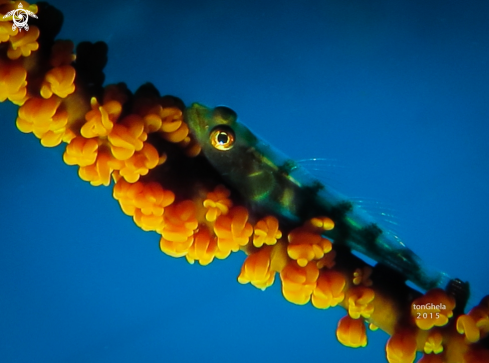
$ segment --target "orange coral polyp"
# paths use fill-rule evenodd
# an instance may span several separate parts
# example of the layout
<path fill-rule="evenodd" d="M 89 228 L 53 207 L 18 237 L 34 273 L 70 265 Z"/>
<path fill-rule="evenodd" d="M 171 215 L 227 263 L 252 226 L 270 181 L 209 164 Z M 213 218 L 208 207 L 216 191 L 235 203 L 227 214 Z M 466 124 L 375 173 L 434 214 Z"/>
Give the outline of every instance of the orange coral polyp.
<path fill-rule="evenodd" d="M 176 198 L 172 191 L 163 189 L 160 184 L 153 182 L 147 183 L 137 182 L 132 184 L 127 182 L 121 178 L 117 182 L 114 188 L 114 198 L 119 201 L 121 208 L 125 214 L 132 216 L 136 224 L 146 231 L 152 230 L 160 232 L 163 227 L 164 221 L 163 215 L 165 208 L 172 204 Z"/>
<path fill-rule="evenodd" d="M 165 210 L 163 229 L 161 229 L 160 249 L 165 253 L 174 257 L 182 257 L 187 254 L 194 241 L 194 233 L 198 226 L 198 222 L 195 216 L 195 206 L 193 202 L 188 200 L 175 205 L 174 203 Z"/>
<path fill-rule="evenodd" d="M 423 350 L 426 354 L 430 354 L 433 353 L 438 354 L 442 352 L 443 352 L 443 339 L 442 334 L 438 331 L 435 330 L 430 332 L 424 345 Z"/>
<path fill-rule="evenodd" d="M 480 332 L 477 326 L 475 320 L 471 316 L 467 315 L 462 315 L 457 318 L 456 325 L 457 332 L 461 334 L 464 334 L 466 339 L 472 343 L 479 341 L 480 337 Z"/>
<path fill-rule="evenodd" d="M 86 166 L 81 166 L 78 173 L 81 179 L 90 182 L 90 184 L 94 186 L 98 186 L 102 185 L 106 186 L 110 185 L 111 177 L 113 171 L 121 168 L 120 162 L 119 162 L 106 152 L 99 152 L 96 160 L 94 164 Z"/>
<path fill-rule="evenodd" d="M 298 265 L 302 267 L 306 266 L 310 261 L 321 259 L 325 254 L 332 250 L 332 244 L 328 239 L 324 238 L 319 233 L 311 232 L 307 227 L 298 227 L 291 231 L 288 235 L 289 244 L 287 250 L 289 257 L 297 261 Z"/>
<path fill-rule="evenodd" d="M 348 292 L 347 298 L 348 304 L 348 313 L 352 318 L 357 319 L 361 316 L 368 319 L 374 311 L 373 301 L 375 297 L 375 292 L 371 289 L 367 287 L 361 286 L 351 288 Z"/>
<path fill-rule="evenodd" d="M 455 307 L 455 301 L 453 297 L 449 296 L 441 289 L 434 289 L 427 292 L 426 294 L 419 298 L 414 300 L 411 305 L 411 314 L 414 319 L 417 326 L 421 329 L 428 330 L 435 326 L 443 326 L 447 324 L 449 320 L 453 315 L 453 310 Z M 418 314 L 425 314 L 426 318 L 420 319 L 416 318 Z M 445 309 L 436 308 L 437 305 L 441 307 L 442 303 L 445 307 Z M 416 309 L 417 307 L 428 306 L 429 304 L 429 308 Z"/>
<path fill-rule="evenodd" d="M 4 21 L 3 16 L 3 15 L 5 15 L 0 13 L 0 43 L 8 42 L 10 38 L 18 34 L 18 30 L 17 28 L 13 29 L 12 28 L 11 24 Z"/>
<path fill-rule="evenodd" d="M 197 261 L 202 265 L 207 265 L 212 262 L 215 257 L 215 254 L 217 250 L 217 244 L 215 236 L 212 236 L 208 229 L 204 227 L 200 227 L 196 234 L 194 236 L 194 241 L 188 250 L 187 254 L 185 256 L 188 262 L 192 264 Z"/>
<path fill-rule="evenodd" d="M 137 208 L 141 209 L 142 213 L 147 215 L 151 214 L 158 215 L 162 215 L 165 207 L 169 206 L 174 202 L 175 196 L 173 192 L 169 190 L 164 190 L 160 184 L 155 182 L 149 182 L 151 183 L 143 184 L 144 188 L 135 197 L 135 204 Z"/>
<path fill-rule="evenodd" d="M 336 331 L 336 335 L 339 342 L 346 346 L 354 348 L 363 347 L 367 346 L 367 341 L 366 328 L 363 319 L 354 319 L 347 315 L 340 320 Z"/>
<path fill-rule="evenodd" d="M 230 194 L 230 191 L 222 185 L 218 185 L 213 192 L 207 193 L 207 198 L 203 202 L 203 206 L 207 209 L 206 216 L 206 220 L 209 222 L 215 222 L 218 216 L 227 214 L 232 206 L 232 202 L 229 198 Z"/>
<path fill-rule="evenodd" d="M 156 114 L 152 113 L 147 115 L 143 118 L 145 126 L 145 131 L 148 133 L 156 132 L 156 131 L 160 130 L 162 123 L 161 118 Z"/>
<path fill-rule="evenodd" d="M 258 248 L 264 245 L 272 245 L 276 244 L 277 240 L 282 237 L 282 233 L 279 229 L 279 224 L 277 219 L 273 216 L 267 216 L 256 223 L 254 230 L 253 241 L 253 245 Z"/>
<path fill-rule="evenodd" d="M 175 241 L 169 240 L 161 236 L 160 243 L 160 250 L 166 254 L 172 257 L 177 257 L 175 258 L 186 256 L 192 245 L 194 241 L 194 237 L 190 236 L 183 240 L 179 241 Z"/>
<path fill-rule="evenodd" d="M 32 52 L 39 49 L 39 45 L 37 39 L 39 38 L 40 32 L 37 26 L 31 26 L 28 32 L 19 32 L 15 35 L 11 36 L 9 40 L 10 42 L 10 46 L 7 52 L 8 58 L 14 60 L 20 58 L 21 56 L 26 57 L 30 56 Z"/>
<path fill-rule="evenodd" d="M 133 218 L 136 225 L 145 231 L 156 231 L 161 230 L 164 220 L 162 215 L 152 214 L 145 214 L 140 211 L 142 210 L 136 210 Z"/>
<path fill-rule="evenodd" d="M 26 80 L 27 76 L 27 72 L 22 66 L 14 64 L 9 64 L 5 63 L 0 60 L 0 102 L 3 102 L 7 99 L 14 103 L 18 105 L 22 105 L 26 99 L 27 89 L 26 90 L 27 82 Z"/>
<path fill-rule="evenodd" d="M 365 286 L 372 286 L 372 282 L 370 279 L 370 277 L 373 271 L 371 267 L 367 266 L 366 266 L 362 268 L 357 268 L 354 273 L 353 282 L 354 285 L 358 285 L 362 284 Z"/>
<path fill-rule="evenodd" d="M 196 218 L 196 213 L 195 206 L 193 201 L 187 200 L 175 205 L 174 203 L 165 210 L 165 222 L 161 234 L 164 239 L 175 242 L 183 242 L 193 235 L 198 226 L 198 222 Z"/>
<path fill-rule="evenodd" d="M 143 192 L 144 188 L 143 183 L 139 182 L 131 184 L 127 182 L 122 178 L 116 181 L 113 191 L 113 195 L 114 199 L 118 200 L 122 210 L 126 214 L 130 216 L 134 216 L 136 209 L 136 199 L 138 194 Z"/>
<path fill-rule="evenodd" d="M 135 152 L 133 156 L 128 159 L 123 161 L 123 166 L 119 168 L 121 176 L 127 181 L 131 183 L 134 183 L 138 181 L 140 177 L 148 174 L 149 170 L 153 169 L 160 164 L 161 159 L 155 147 L 148 143 L 145 143 L 141 151 Z"/>
<path fill-rule="evenodd" d="M 133 207 L 133 217 L 136 224 L 145 231 L 156 231 L 161 232 L 164 224 L 164 219 L 163 215 L 166 207 L 172 204 L 174 200 L 174 196 L 173 192 L 167 190 L 163 190 L 159 184 L 155 183 L 144 184 L 144 187 L 139 194 L 138 193 L 130 203 Z"/>
<path fill-rule="evenodd" d="M 63 155 L 63 159 L 66 164 L 71 165 L 86 166 L 94 164 L 96 160 L 98 152 L 99 145 L 96 139 L 88 139 L 81 137 L 76 137 L 68 144 L 65 151 Z"/>
<path fill-rule="evenodd" d="M 35 98 L 31 98 L 22 106 L 19 109 L 17 121 L 17 125 L 20 130 L 21 131 L 26 133 L 33 132 L 38 128 L 40 133 L 49 130 L 49 123 L 55 114 L 60 103 L 57 98 L 54 97 L 49 99 Z"/>
<path fill-rule="evenodd" d="M 476 325 L 479 329 L 481 336 L 481 338 L 485 338 L 489 333 L 489 305 L 488 307 L 484 307 L 484 300 L 483 300 L 480 305 L 473 308 L 468 314 L 469 316 L 473 318 L 476 324 Z"/>
<path fill-rule="evenodd" d="M 346 285 L 346 281 L 343 275 L 336 271 L 321 271 L 317 280 L 317 284 L 312 294 L 312 304 L 319 309 L 326 309 L 333 306 L 334 307 L 343 301 L 345 296 L 344 290 Z"/>
<path fill-rule="evenodd" d="M 331 251 L 327 253 L 320 259 L 316 262 L 317 267 L 321 269 L 325 268 L 330 269 L 331 269 L 335 266 L 336 262 L 335 263 L 336 254 L 335 250 L 331 250 Z"/>
<path fill-rule="evenodd" d="M 313 227 L 321 231 L 332 230 L 334 227 L 334 223 L 332 219 L 328 217 L 317 217 L 310 219 L 309 222 Z"/>
<path fill-rule="evenodd" d="M 59 97 L 64 98 L 71 94 L 75 91 L 75 87 L 74 82 L 76 73 L 74 68 L 69 65 L 64 65 L 51 69 L 46 75 L 40 91 L 41 96 L 44 98 L 49 98 L 54 94 Z"/>
<path fill-rule="evenodd" d="M 386 345 L 386 352 L 387 360 L 391 363 L 413 363 L 416 356 L 416 340 L 413 333 L 409 331 L 401 331 L 399 332 L 395 332 L 388 341 Z"/>
<path fill-rule="evenodd" d="M 141 151 L 147 138 L 147 134 L 144 130 L 144 121 L 140 116 L 132 114 L 126 117 L 117 124 L 114 125 L 112 131 L 109 133 L 108 138 L 112 154 L 119 160 L 126 160 L 133 156 L 135 151 Z"/>
<path fill-rule="evenodd" d="M 314 263 L 310 263 L 303 267 L 299 266 L 295 261 L 290 261 L 283 269 L 280 273 L 280 277 L 282 282 L 282 292 L 284 297 L 291 302 L 300 305 L 304 305 L 310 301 L 311 295 L 316 286 L 316 283 L 320 272 Z"/>
<path fill-rule="evenodd" d="M 68 121 L 68 115 L 66 111 L 59 111 L 52 117 L 52 122 L 50 126 L 50 130 L 47 131 L 41 138 L 41 144 L 46 147 L 54 147 L 60 144 L 65 138 L 67 129 L 66 128 Z"/>
<path fill-rule="evenodd" d="M 58 110 L 61 101 L 56 96 L 49 99 L 35 98 L 28 99 L 19 110 L 17 121 L 17 126 L 20 131 L 27 133 L 33 132 L 36 137 L 40 139 L 43 146 L 50 147 L 59 145 L 63 140 L 65 136 L 68 119 L 68 115 L 66 111 Z"/>
<path fill-rule="evenodd" d="M 120 115 L 122 110 L 122 107 L 120 103 L 116 101 L 110 101 L 101 106 L 99 104 L 95 97 L 92 97 L 91 102 L 92 110 L 85 115 L 86 123 L 81 127 L 80 134 L 86 138 L 101 137 L 107 136 L 111 131 L 115 122 L 116 122 Z"/>
<path fill-rule="evenodd" d="M 249 255 L 246 259 L 242 266 L 240 275 L 238 277 L 238 282 L 242 284 L 250 283 L 254 286 L 262 290 L 264 290 L 273 284 L 275 275 L 275 271 L 270 270 L 271 262 L 271 257 L 272 247 L 265 247 L 256 252 Z"/>
<path fill-rule="evenodd" d="M 290 260 L 287 255 L 286 246 L 283 240 L 279 240 L 276 244 L 272 246 L 272 249 L 270 259 L 271 259 L 270 266 L 270 270 L 278 272 L 282 271 Z"/>
<path fill-rule="evenodd" d="M 227 215 L 222 215 L 217 218 L 214 227 L 214 232 L 217 237 L 218 252 L 216 253 L 216 257 L 220 259 L 228 257 L 231 252 L 237 252 L 241 246 L 247 245 L 253 232 L 253 228 L 249 222 L 248 224 L 248 211 L 243 207 L 233 207 Z"/>
<path fill-rule="evenodd" d="M 159 114 L 160 119 L 161 118 L 162 122 L 160 130 L 163 138 L 168 141 L 173 143 L 177 143 L 181 142 L 185 140 L 189 133 L 188 125 L 183 121 L 182 117 L 182 111 L 177 108 L 171 107 L 166 108 L 161 108 Z"/>

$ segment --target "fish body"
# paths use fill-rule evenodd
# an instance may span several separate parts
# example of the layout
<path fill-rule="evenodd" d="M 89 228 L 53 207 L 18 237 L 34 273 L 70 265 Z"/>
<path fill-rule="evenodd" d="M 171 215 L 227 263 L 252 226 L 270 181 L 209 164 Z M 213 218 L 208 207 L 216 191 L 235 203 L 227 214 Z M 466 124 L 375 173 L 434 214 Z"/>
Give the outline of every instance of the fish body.
<path fill-rule="evenodd" d="M 194 104 L 186 110 L 186 120 L 204 155 L 227 183 L 236 190 L 250 209 L 259 214 L 273 214 L 284 223 L 294 224 L 318 216 L 327 216 L 333 220 L 335 227 L 324 232 L 324 236 L 333 241 L 336 247 L 344 246 L 369 257 L 381 264 L 394 270 L 423 290 L 428 290 L 439 287 L 444 288 L 450 279 L 445 273 L 428 268 L 414 252 L 404 245 L 397 235 L 382 227 L 362 208 L 337 191 L 323 183 L 312 175 L 302 166 L 259 138 L 238 120 L 237 113 L 226 107 L 208 108 L 199 104 Z"/>

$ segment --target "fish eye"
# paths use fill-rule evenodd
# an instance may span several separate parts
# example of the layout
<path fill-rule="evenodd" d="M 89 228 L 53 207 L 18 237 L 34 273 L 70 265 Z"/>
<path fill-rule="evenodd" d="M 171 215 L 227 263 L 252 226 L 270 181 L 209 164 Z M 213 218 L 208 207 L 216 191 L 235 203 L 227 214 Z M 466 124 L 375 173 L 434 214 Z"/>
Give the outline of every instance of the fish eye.
<path fill-rule="evenodd" d="M 214 128 L 210 134 L 210 141 L 212 146 L 218 150 L 222 150 L 223 151 L 231 149 L 233 147 L 235 140 L 235 135 L 233 130 L 229 126 L 221 125 Z"/>

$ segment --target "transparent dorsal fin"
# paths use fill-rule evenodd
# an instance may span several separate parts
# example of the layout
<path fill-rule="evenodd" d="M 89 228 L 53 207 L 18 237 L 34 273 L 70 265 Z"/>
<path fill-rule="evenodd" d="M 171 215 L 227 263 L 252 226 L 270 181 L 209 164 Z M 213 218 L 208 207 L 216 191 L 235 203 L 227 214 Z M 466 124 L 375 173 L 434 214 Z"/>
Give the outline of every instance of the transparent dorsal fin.
<path fill-rule="evenodd" d="M 387 203 L 381 202 L 374 199 L 364 198 L 360 198 L 351 198 L 351 201 L 360 207 L 366 212 L 373 218 L 374 218 L 379 225 L 384 231 L 389 233 L 396 237 L 396 239 L 399 239 L 398 235 L 400 228 L 399 218 L 396 216 L 396 212 L 394 208 Z"/>
<path fill-rule="evenodd" d="M 337 159 L 331 158 L 310 158 L 296 161 L 296 163 L 311 173 L 316 178 L 321 181 L 326 185 L 338 190 L 343 190 L 343 184 L 346 184 L 340 180 L 346 173 L 342 172 L 348 167 L 338 164 Z M 398 235 L 399 225 L 399 220 L 396 215 L 395 209 L 387 204 L 374 199 L 364 198 L 350 198 L 352 202 L 356 204 L 375 219 L 383 230 L 394 235 Z"/>
<path fill-rule="evenodd" d="M 339 165 L 337 159 L 329 158 L 310 158 L 306 159 L 297 160 L 296 163 L 305 169 L 316 178 L 320 181 L 327 186 L 331 186 L 335 189 L 340 190 L 343 183 L 340 182 L 343 172 L 337 172 L 341 169 L 346 169 L 346 167 L 342 165 Z"/>

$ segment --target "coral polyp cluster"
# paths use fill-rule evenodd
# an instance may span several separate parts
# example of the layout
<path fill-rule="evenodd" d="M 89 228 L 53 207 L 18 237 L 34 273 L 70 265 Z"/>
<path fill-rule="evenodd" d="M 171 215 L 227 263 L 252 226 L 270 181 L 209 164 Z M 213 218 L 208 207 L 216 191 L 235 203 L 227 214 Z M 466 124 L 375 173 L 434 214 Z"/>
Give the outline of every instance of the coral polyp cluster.
<path fill-rule="evenodd" d="M 480 363 L 489 361 L 488 339 L 489 329 L 489 297 L 467 314 L 456 310 L 456 300 L 443 290 L 432 290 L 423 295 L 407 287 L 404 281 L 387 276 L 324 237 L 324 232 L 336 227 L 329 216 L 318 216 L 298 223 L 286 222 L 279 216 L 258 213 L 249 208 L 249 203 L 226 183 L 204 158 L 185 121 L 185 107 L 182 101 L 172 96 L 161 97 L 155 87 L 147 83 L 133 93 L 123 84 L 103 86 L 103 70 L 107 50 L 104 44 L 81 43 L 74 54 L 74 45 L 69 41 L 56 41 L 54 37 L 61 24 L 59 12 L 45 3 L 39 7 L 22 2 L 30 11 L 39 14 L 39 21 L 33 21 L 29 31 L 13 30 L 9 20 L 2 16 L 18 6 L 19 2 L 2 0 L 0 4 L 0 102 L 8 100 L 19 106 L 17 126 L 20 131 L 34 134 L 45 147 L 64 147 L 63 159 L 66 164 L 77 167 L 80 178 L 95 186 L 113 186 L 113 195 L 125 213 L 143 230 L 158 233 L 160 250 L 172 257 L 185 257 L 188 262 L 206 265 L 240 251 L 247 255 L 237 280 L 243 284 L 249 283 L 262 290 L 272 285 L 278 273 L 285 299 L 300 306 L 311 302 L 315 308 L 324 309 L 340 305 L 348 314 L 338 322 L 337 337 L 342 344 L 355 348 L 367 346 L 367 325 L 373 330 L 380 328 L 391 335 L 386 347 L 387 360 L 392 363 L 414 362 L 417 350 L 423 352 L 422 363 L 451 362 Z M 416 310 L 411 307 L 429 304 L 446 307 L 430 310 Z"/>

